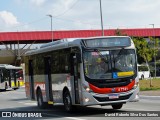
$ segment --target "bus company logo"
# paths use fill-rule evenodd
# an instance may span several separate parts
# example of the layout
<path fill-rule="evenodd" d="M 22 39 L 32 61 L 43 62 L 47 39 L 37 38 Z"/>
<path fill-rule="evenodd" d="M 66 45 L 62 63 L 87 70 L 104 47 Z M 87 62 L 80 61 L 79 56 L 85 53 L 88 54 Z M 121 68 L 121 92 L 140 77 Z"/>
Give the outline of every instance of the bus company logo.
<path fill-rule="evenodd" d="M 36 84 L 35 88 L 36 90 L 38 86 L 39 88 L 40 86 L 41 90 L 45 90 L 45 84 L 43 83 L 39 84 Z"/>
<path fill-rule="evenodd" d="M 114 88 L 112 88 L 111 91 L 113 93 L 117 90 Z"/>

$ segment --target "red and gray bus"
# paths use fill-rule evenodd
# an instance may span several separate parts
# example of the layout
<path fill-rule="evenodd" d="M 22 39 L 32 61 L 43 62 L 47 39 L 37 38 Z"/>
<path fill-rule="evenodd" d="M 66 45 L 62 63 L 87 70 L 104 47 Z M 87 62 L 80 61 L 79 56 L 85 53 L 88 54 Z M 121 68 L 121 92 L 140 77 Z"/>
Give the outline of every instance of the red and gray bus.
<path fill-rule="evenodd" d="M 44 108 L 51 105 L 58 103 L 64 104 L 64 106 L 67 111 L 71 111 L 78 106 L 82 106 L 99 105 L 103 106 L 106 105 L 111 105 L 113 109 L 121 109 L 123 105 L 127 102 L 132 101 L 138 101 L 139 97 L 139 82 L 137 68 L 137 60 L 135 47 L 133 42 L 130 37 L 126 36 L 106 36 L 102 37 L 82 38 L 65 39 L 56 41 L 42 45 L 39 49 L 30 51 L 26 53 L 25 60 L 25 76 L 26 74 L 25 82 L 26 96 L 33 100 L 37 100 L 37 104 L 40 108 Z"/>

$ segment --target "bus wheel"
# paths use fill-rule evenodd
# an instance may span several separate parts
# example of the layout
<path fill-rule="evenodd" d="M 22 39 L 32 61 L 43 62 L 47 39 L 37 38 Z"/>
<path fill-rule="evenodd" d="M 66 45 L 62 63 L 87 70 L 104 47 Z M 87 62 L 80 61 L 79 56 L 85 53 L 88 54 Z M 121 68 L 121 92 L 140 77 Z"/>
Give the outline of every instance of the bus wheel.
<path fill-rule="evenodd" d="M 64 92 L 63 99 L 65 110 L 69 112 L 73 111 L 73 107 L 74 107 L 72 104 L 71 97 L 69 91 L 68 90 Z"/>
<path fill-rule="evenodd" d="M 44 104 L 42 94 L 41 90 L 38 90 L 37 95 L 37 104 L 39 108 L 44 109 L 45 107 L 45 102 Z"/>
<path fill-rule="evenodd" d="M 121 109 L 123 105 L 124 104 L 116 104 L 111 106 L 113 107 L 111 108 L 116 109 Z"/>

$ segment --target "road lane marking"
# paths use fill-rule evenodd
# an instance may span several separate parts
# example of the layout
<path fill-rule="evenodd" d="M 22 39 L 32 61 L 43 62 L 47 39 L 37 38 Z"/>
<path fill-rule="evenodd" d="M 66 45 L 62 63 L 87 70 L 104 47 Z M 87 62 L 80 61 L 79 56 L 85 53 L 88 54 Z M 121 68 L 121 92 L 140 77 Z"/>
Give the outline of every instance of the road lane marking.
<path fill-rule="evenodd" d="M 122 110 L 129 110 L 136 111 L 134 110 L 139 111 L 149 111 L 146 109 L 141 109 L 129 108 L 125 108 Z M 154 110 L 148 110 L 151 111 L 156 111 Z"/>
<path fill-rule="evenodd" d="M 24 105 L 37 105 L 37 103 L 24 103 Z"/>
<path fill-rule="evenodd" d="M 26 105 L 37 105 L 37 103 L 35 102 L 18 102 L 18 103 Z"/>
<path fill-rule="evenodd" d="M 64 118 L 75 120 L 87 120 L 85 119 L 77 118 L 73 117 L 66 117 Z"/>

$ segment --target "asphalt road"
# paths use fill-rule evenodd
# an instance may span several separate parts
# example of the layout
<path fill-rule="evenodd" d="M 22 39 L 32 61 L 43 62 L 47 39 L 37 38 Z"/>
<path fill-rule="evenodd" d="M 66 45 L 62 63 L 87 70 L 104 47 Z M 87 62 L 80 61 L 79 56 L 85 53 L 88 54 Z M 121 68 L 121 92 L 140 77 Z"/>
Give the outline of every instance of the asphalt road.
<path fill-rule="evenodd" d="M 0 111 L 3 112 L 8 112 L 12 111 L 23 114 L 24 115 L 26 111 L 33 113 L 39 113 L 36 115 L 41 115 L 44 117 L 40 118 L 41 117 L 37 118 L 36 119 L 54 119 L 65 120 L 63 119 L 70 120 L 90 120 L 105 119 L 109 120 L 113 119 L 117 119 L 118 118 L 113 116 L 117 115 L 119 116 L 118 119 L 121 120 L 126 120 L 130 119 L 131 120 L 136 118 L 137 119 L 145 119 L 151 120 L 149 119 L 158 120 L 160 119 L 160 112 L 159 113 L 159 117 L 155 117 L 153 113 L 156 115 L 155 111 L 160 111 L 160 100 L 159 97 L 155 98 L 142 96 L 139 102 L 132 102 L 125 104 L 121 110 L 114 110 L 109 106 L 101 106 L 83 107 L 79 107 L 79 109 L 73 113 L 67 113 L 64 109 L 62 105 L 56 105 L 52 108 L 43 110 L 39 109 L 35 101 L 28 100 L 25 95 L 25 91 L 23 87 L 20 89 L 15 91 L 11 90 L 0 92 Z M 151 117 L 136 117 L 137 113 L 138 115 L 140 113 L 141 115 L 141 113 L 148 116 L 151 115 Z M 11 118 L 7 117 L 3 118 L 1 117 L 0 119 L 13 119 L 17 120 L 18 119 L 22 119 L 21 117 L 15 118 Z M 22 118 L 25 119 L 29 119 L 29 118 Z M 144 111 L 149 111 L 147 112 L 142 112 Z M 30 118 L 30 119 L 34 119 L 36 118 Z M 133 117 L 131 117 L 131 114 L 132 114 Z M 130 117 L 127 117 L 128 114 Z M 108 116 L 112 116 L 113 117 L 108 117 Z M 17 115 L 15 114 L 16 115 L 11 115 L 13 116 Z"/>

